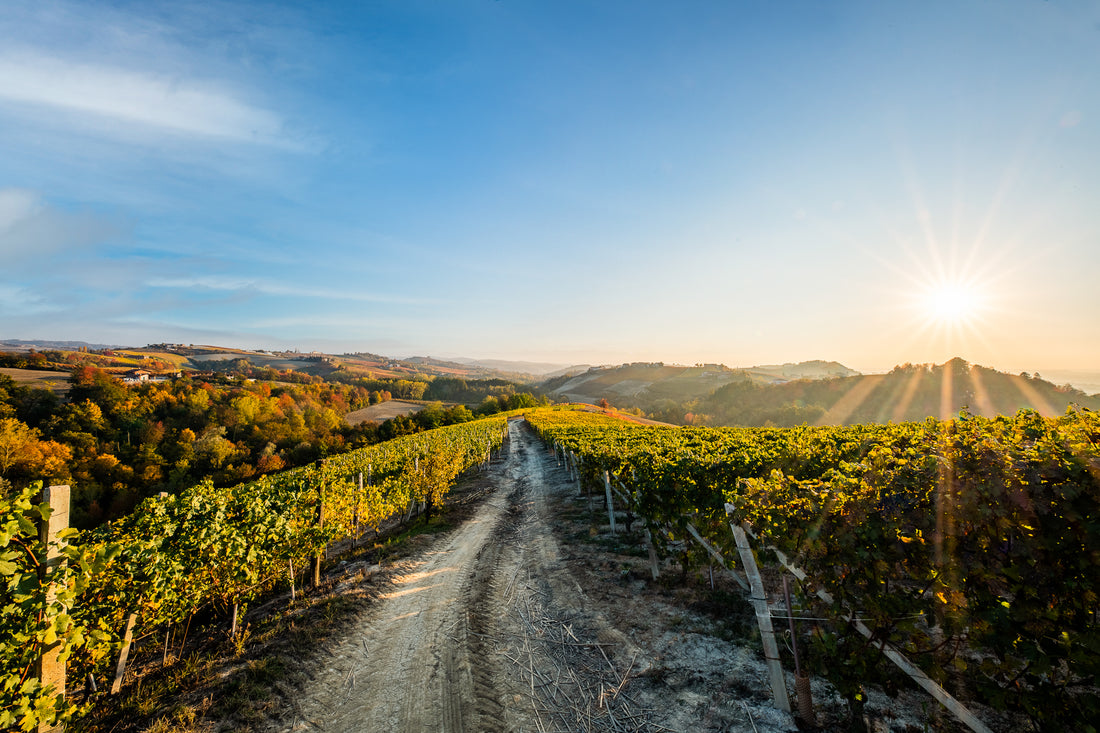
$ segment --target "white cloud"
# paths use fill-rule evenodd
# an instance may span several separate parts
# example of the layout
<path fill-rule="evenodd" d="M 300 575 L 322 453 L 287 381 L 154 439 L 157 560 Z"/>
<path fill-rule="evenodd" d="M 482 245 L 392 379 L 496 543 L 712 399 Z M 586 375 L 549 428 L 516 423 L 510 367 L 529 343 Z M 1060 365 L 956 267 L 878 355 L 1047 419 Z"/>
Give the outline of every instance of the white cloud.
<path fill-rule="evenodd" d="M 7 317 L 18 315 L 29 315 L 56 312 L 59 308 L 47 302 L 37 294 L 19 286 L 0 283 L 0 313 Z"/>
<path fill-rule="evenodd" d="M 252 279 L 221 276 L 198 276 L 177 278 L 159 278 L 148 281 L 148 286 L 157 288 L 202 289 L 224 291 L 249 291 L 266 295 L 339 300 L 344 301 L 383 303 L 410 305 L 430 305 L 438 301 L 401 296 L 371 294 L 357 290 L 336 288 L 320 289 L 287 285 L 281 283 Z"/>
<path fill-rule="evenodd" d="M 17 188 L 0 188 L 0 253 L 8 266 L 19 260 L 34 258 L 41 264 L 41 257 L 63 250 L 79 248 L 99 242 L 118 234 L 120 227 L 90 214 L 68 212 L 48 206 L 35 192 Z"/>
<path fill-rule="evenodd" d="M 22 189 L 6 188 L 0 190 L 0 233 L 11 228 L 19 222 L 33 215 L 38 206 L 38 199 L 32 192 Z"/>
<path fill-rule="evenodd" d="M 275 145 L 288 144 L 279 115 L 248 103 L 218 83 L 114 67 L 77 63 L 29 52 L 0 54 L 0 102 L 25 106 L 45 107 L 78 115 L 89 115 L 115 122 L 189 136 Z"/>

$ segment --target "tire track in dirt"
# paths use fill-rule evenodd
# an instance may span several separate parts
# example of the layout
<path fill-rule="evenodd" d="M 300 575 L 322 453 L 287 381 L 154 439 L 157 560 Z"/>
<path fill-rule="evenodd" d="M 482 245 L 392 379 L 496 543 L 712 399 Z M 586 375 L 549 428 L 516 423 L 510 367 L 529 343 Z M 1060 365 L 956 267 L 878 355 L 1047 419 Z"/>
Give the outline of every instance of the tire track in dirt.
<path fill-rule="evenodd" d="M 470 519 L 415 558 L 400 562 L 379 590 L 377 603 L 338 643 L 319 651 L 309 690 L 301 691 L 293 704 L 294 714 L 270 730 L 379 731 L 503 731 L 504 705 L 498 694 L 501 672 L 496 653 L 497 602 L 515 553 L 511 547 L 524 510 L 522 498 L 528 488 L 518 457 L 527 451 L 513 421 L 503 464 L 495 465 L 484 479 L 497 485 Z"/>
<path fill-rule="evenodd" d="M 606 731 L 741 730 L 725 716 L 713 726 L 703 722 L 714 702 L 699 693 L 670 709 L 670 688 L 663 680 L 674 663 L 667 644 L 659 651 L 650 643 L 637 644 L 608 620 L 615 617 L 634 633 L 637 612 L 647 614 L 648 608 L 626 603 L 628 617 L 585 593 L 555 533 L 560 511 L 581 501 L 577 491 L 524 422 L 512 420 L 502 461 L 495 461 L 488 472 L 471 479 L 485 496 L 472 517 L 459 527 L 435 538 L 428 549 L 368 581 L 378 599 L 339 642 L 327 646 L 305 663 L 312 677 L 307 690 L 299 690 L 283 719 L 268 726 L 266 731 L 401 732 Z M 606 602 L 607 589 L 589 589 Z M 782 725 L 761 730 L 790 730 Z"/>

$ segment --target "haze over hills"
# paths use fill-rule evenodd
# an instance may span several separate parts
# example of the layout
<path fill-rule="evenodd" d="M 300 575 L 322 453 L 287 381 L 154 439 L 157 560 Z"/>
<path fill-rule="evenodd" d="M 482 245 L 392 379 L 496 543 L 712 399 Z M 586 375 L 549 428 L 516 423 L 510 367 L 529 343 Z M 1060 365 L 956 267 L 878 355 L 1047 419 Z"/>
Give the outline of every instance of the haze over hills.
<path fill-rule="evenodd" d="M 955 359 L 941 365 L 900 365 L 886 374 L 861 375 L 834 363 L 812 363 L 769 368 L 733 369 L 719 365 L 684 367 L 640 363 L 611 368 L 595 368 L 579 376 L 548 381 L 545 385 L 558 398 L 595 403 L 605 399 L 613 406 L 638 409 L 654 419 L 680 424 L 779 426 L 901 422 L 955 416 L 964 410 L 982 416 L 1010 415 L 1025 407 L 1049 416 L 1063 413 L 1071 405 L 1100 410 L 1100 395 L 1091 396 L 1069 385 L 1058 386 L 1034 374 L 1013 375 Z M 784 379 L 778 373 L 815 374 L 815 378 Z"/>
<path fill-rule="evenodd" d="M 736 368 L 720 364 L 679 365 L 653 361 L 601 366 L 559 364 L 517 360 L 457 358 L 448 360 L 417 356 L 402 359 L 364 352 L 340 354 L 274 352 L 205 345 L 159 344 L 138 348 L 107 347 L 78 341 L 0 340 L 0 350 L 19 353 L 42 351 L 82 353 L 87 360 L 109 355 L 118 370 L 136 366 L 153 371 L 225 371 L 250 366 L 270 370 L 288 370 L 340 381 L 359 379 L 452 380 L 502 380 L 535 386 L 555 399 L 591 403 L 606 400 L 616 407 L 636 410 L 662 422 L 722 425 L 786 425 L 900 421 L 953 416 L 963 409 L 982 415 L 1011 414 L 1024 407 L 1049 415 L 1060 414 L 1071 404 L 1100 410 L 1100 395 L 1080 387 L 1100 385 L 1100 374 L 1051 370 L 1048 375 L 1075 380 L 1056 383 L 1035 374 L 1012 375 L 956 358 L 942 365 L 901 365 L 884 374 L 862 374 L 836 361 L 817 360 Z"/>
<path fill-rule="evenodd" d="M 459 357 L 452 360 L 457 363 L 472 366 L 477 366 L 506 372 L 530 374 L 537 376 L 553 376 L 564 370 L 580 370 L 587 369 L 589 365 L 579 366 L 557 363 L 524 361 L 520 360 L 488 359 L 478 359 Z"/>

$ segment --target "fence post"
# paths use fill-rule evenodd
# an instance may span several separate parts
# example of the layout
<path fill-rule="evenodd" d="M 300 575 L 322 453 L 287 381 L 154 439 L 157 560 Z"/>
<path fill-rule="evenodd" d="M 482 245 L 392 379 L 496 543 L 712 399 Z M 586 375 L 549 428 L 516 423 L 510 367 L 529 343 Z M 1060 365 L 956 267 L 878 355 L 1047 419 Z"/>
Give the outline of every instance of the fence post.
<path fill-rule="evenodd" d="M 42 493 L 42 502 L 49 504 L 51 512 L 48 520 L 41 522 L 39 526 L 39 539 L 46 548 L 46 564 L 39 568 L 40 579 L 48 586 L 43 601 L 45 609 L 57 599 L 52 576 L 62 562 L 62 551 L 64 543 L 59 540 L 58 535 L 69 526 L 70 496 L 70 485 L 58 485 L 45 488 Z M 65 663 L 59 660 L 62 643 L 58 640 L 44 649 L 39 659 L 37 673 L 43 686 L 53 686 L 55 693 L 62 696 L 66 695 L 66 670 Z M 63 730 L 63 726 L 41 723 L 38 728 L 39 733 L 43 733 Z"/>

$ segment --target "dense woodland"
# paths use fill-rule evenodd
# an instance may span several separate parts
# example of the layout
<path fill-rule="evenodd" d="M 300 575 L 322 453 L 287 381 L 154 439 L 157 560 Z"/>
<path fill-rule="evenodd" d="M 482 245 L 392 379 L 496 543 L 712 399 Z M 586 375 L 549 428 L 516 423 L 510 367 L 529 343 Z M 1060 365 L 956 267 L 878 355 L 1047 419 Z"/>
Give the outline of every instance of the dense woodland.
<path fill-rule="evenodd" d="M 142 498 L 161 492 L 175 493 L 210 477 L 217 486 L 228 486 L 288 467 L 302 465 L 326 456 L 435 427 L 469 421 L 477 416 L 546 402 L 528 393 L 516 393 L 514 383 L 447 380 L 435 390 L 456 397 L 480 398 L 469 407 L 432 402 L 415 415 L 348 426 L 344 414 L 391 398 L 414 399 L 435 396 L 428 381 L 356 379 L 351 383 L 329 381 L 296 372 L 278 372 L 272 376 L 251 365 L 216 362 L 218 374 L 128 385 L 97 366 L 76 367 L 66 399 L 48 390 L 19 384 L 0 374 L 0 488 L 18 487 L 38 478 L 73 485 L 73 525 L 86 528 L 128 513 Z M 56 367 L 58 363 L 42 358 L 25 366 Z"/>

